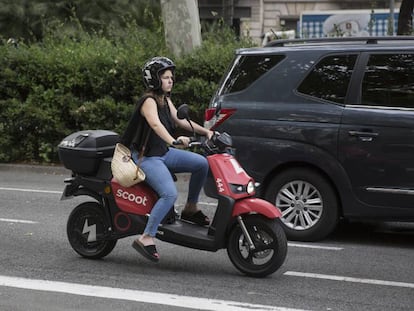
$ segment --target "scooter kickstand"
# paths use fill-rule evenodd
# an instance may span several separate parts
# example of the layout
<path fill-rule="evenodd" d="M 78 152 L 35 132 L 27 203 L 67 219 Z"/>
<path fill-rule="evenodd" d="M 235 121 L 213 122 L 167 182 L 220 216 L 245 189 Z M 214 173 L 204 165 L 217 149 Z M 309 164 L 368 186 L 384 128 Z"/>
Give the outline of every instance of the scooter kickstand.
<path fill-rule="evenodd" d="M 237 220 L 245 237 L 246 237 L 248 244 L 250 250 L 254 250 L 255 248 L 255 247 L 251 238 L 245 225 L 243 220 L 241 216 L 237 216 Z"/>

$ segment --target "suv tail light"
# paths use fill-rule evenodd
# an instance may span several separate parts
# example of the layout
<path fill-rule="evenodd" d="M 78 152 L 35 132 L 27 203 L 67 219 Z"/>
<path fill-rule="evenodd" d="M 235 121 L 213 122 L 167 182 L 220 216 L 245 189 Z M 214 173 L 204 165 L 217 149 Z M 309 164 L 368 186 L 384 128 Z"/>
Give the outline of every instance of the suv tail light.
<path fill-rule="evenodd" d="M 219 114 L 217 117 L 216 112 L 216 108 L 209 108 L 205 110 L 205 116 L 204 127 L 213 130 L 215 129 L 232 115 L 236 112 L 236 109 L 232 108 L 225 108 L 221 109 Z"/>

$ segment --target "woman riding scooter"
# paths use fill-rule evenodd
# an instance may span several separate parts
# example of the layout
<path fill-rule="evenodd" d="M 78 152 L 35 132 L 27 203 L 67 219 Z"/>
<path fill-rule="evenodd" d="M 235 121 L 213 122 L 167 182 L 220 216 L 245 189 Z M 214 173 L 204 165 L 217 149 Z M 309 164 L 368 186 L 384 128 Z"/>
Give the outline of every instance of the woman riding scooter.
<path fill-rule="evenodd" d="M 148 61 L 144 66 L 142 71 L 144 83 L 147 89 L 143 96 L 139 99 L 136 109 L 129 122 L 122 139 L 123 143 L 131 148 L 133 159 L 137 164 L 140 160 L 140 166 L 146 175 L 146 183 L 156 191 L 159 197 L 151 212 L 143 234 L 132 243 L 133 248 L 150 260 L 157 262 L 160 257 L 154 242 L 158 226 L 177 200 L 177 190 L 171 173 L 180 173 L 187 172 L 191 173 L 187 202 L 181 214 L 181 219 L 204 226 L 210 223 L 209 219 L 197 206 L 200 192 L 205 182 L 209 167 L 205 157 L 190 151 L 182 150 L 175 147 L 188 147 L 191 138 L 184 136 L 180 136 L 176 138 L 173 136 L 177 126 L 189 131 L 193 131 L 210 139 L 214 133 L 191 121 L 177 119 L 177 111 L 170 96 L 174 81 L 174 75 L 175 65 L 171 60 L 165 57 L 155 57 Z"/>

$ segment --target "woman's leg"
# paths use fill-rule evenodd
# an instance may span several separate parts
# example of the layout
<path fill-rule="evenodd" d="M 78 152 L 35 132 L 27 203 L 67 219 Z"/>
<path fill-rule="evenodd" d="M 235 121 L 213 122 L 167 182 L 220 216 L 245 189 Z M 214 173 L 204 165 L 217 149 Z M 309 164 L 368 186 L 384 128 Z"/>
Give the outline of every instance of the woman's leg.
<path fill-rule="evenodd" d="M 206 158 L 196 153 L 179 149 L 171 148 L 170 149 L 165 156 L 165 164 L 172 172 L 177 173 L 190 172 L 191 176 L 189 186 L 187 202 L 195 205 L 199 199 L 199 195 L 207 177 L 209 166 Z"/>
<path fill-rule="evenodd" d="M 141 167 L 146 175 L 146 182 L 150 187 L 156 191 L 159 196 L 159 198 L 152 209 L 145 229 L 144 234 L 155 237 L 158 227 L 162 220 L 167 214 L 174 204 L 178 195 L 174 181 L 169 170 L 166 166 L 162 157 L 148 157 L 141 163 Z"/>
<path fill-rule="evenodd" d="M 174 204 L 178 195 L 177 190 L 170 172 L 164 162 L 165 161 L 164 157 L 144 157 L 141 163 L 141 169 L 145 172 L 146 176 L 145 182 L 158 194 L 159 198 L 151 211 L 143 236 L 146 237 L 155 237 L 158 226 L 162 220 Z M 137 154 L 133 152 L 133 159 L 136 164 L 138 161 Z M 146 245 L 149 239 L 143 243 Z"/>
<path fill-rule="evenodd" d="M 210 222 L 209 218 L 197 208 L 197 204 L 199 197 L 199 195 L 207 177 L 209 166 L 206 158 L 198 154 L 192 152 L 171 148 L 167 154 L 165 163 L 171 171 L 176 173 L 185 172 L 190 172 L 191 176 L 189 184 L 189 188 L 187 202 L 181 213 L 181 219 L 193 222 L 203 226 L 209 224 Z"/>

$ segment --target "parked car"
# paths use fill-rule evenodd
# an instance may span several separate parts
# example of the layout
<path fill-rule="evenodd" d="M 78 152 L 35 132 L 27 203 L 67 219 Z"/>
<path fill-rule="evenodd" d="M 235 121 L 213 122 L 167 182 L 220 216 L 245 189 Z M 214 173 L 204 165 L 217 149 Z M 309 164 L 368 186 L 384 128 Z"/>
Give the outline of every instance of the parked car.
<path fill-rule="evenodd" d="M 414 37 L 371 37 L 367 38 L 334 38 L 276 41 L 263 48 L 238 49 L 233 60 L 206 112 L 205 125 L 217 131 L 225 131 L 232 135 L 237 157 L 239 161 L 260 185 L 257 190 L 257 195 L 273 203 L 282 210 L 284 228 L 290 240 L 314 241 L 320 240 L 332 232 L 340 219 L 414 221 Z M 211 185 L 207 184 L 205 191 L 211 194 Z"/>

